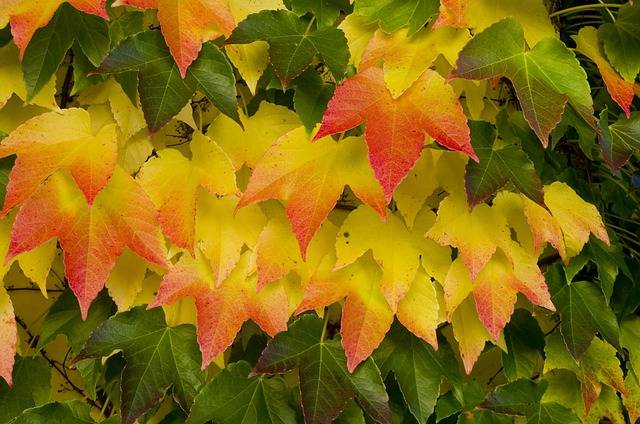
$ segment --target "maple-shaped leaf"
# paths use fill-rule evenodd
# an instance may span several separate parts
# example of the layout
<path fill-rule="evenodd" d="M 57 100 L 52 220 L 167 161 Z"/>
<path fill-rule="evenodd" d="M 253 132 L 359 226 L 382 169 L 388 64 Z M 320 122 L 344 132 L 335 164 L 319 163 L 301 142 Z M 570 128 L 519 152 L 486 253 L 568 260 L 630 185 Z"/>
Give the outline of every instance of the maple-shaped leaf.
<path fill-rule="evenodd" d="M 284 10 L 265 10 L 258 13 L 250 15 L 243 21 L 239 23 L 225 43 L 230 44 L 248 44 L 259 40 L 268 42 L 270 59 L 285 91 L 293 78 L 299 75 L 309 66 L 316 55 L 320 55 L 322 61 L 328 68 L 337 80 L 341 80 L 345 75 L 349 58 L 349 54 L 344 33 L 332 26 L 323 27 L 313 31 L 308 31 L 308 24 L 298 18 L 295 13 Z"/>
<path fill-rule="evenodd" d="M 574 372 L 581 383 L 582 397 L 587 415 L 600 395 L 604 383 L 624 395 L 626 391 L 619 359 L 616 356 L 616 348 L 596 337 L 579 361 L 579 365 L 568 351 L 560 332 L 556 331 L 546 339 L 545 353 L 546 357 L 544 368 L 545 373 L 554 369 L 566 369 Z"/>
<path fill-rule="evenodd" d="M 620 116 L 615 123 L 609 124 L 609 118 L 608 109 L 601 110 L 598 126 L 601 131 L 600 140 L 601 150 L 604 158 L 614 173 L 628 161 L 634 151 L 640 148 L 640 112 L 634 112 L 630 113 L 629 117 Z"/>
<path fill-rule="evenodd" d="M 151 30 L 132 35 L 113 48 L 95 72 L 100 73 L 120 73 L 138 71 L 140 100 L 150 134 L 154 134 L 182 110 L 197 89 L 201 90 L 213 105 L 226 115 L 238 121 L 235 79 L 231 66 L 224 55 L 217 47 L 210 43 L 203 44 L 200 54 L 187 71 L 183 80 L 173 58 L 159 31 Z"/>
<path fill-rule="evenodd" d="M 300 119 L 295 112 L 284 106 L 262 101 L 255 114 L 248 116 L 240 109 L 240 116 L 241 127 L 229 117 L 222 115 L 218 116 L 210 125 L 206 134 L 220 146 L 230 158 L 236 171 L 246 164 L 249 168 L 254 169 L 258 161 L 277 139 L 290 131 L 300 127 L 301 123 Z"/>
<path fill-rule="evenodd" d="M 523 198 L 523 210 L 533 237 L 534 248 L 534 252 L 538 253 L 545 242 L 549 242 L 557 251 L 565 264 L 569 264 L 569 257 L 567 254 L 562 228 L 558 222 L 551 214 L 549 210 L 527 198 Z"/>
<path fill-rule="evenodd" d="M 85 14 L 67 4 L 62 4 L 49 23 L 44 27 L 35 32 L 29 44 L 24 51 L 21 64 L 27 91 L 27 101 L 29 101 L 47 85 L 56 73 L 70 48 L 74 53 L 74 72 L 78 78 L 78 70 L 84 66 L 87 73 L 97 67 L 110 48 L 110 36 L 107 22 L 101 17 Z M 81 81 L 77 80 L 74 84 L 81 85 Z M 85 1 L 80 3 L 91 3 Z"/>
<path fill-rule="evenodd" d="M 520 308 L 515 310 L 504 330 L 505 343 L 507 347 L 507 352 L 502 352 L 502 361 L 505 375 L 510 383 L 521 378 L 532 378 L 538 368 L 538 359 L 542 356 L 544 347 L 544 335 L 537 320 L 533 317 L 529 311 Z"/>
<path fill-rule="evenodd" d="M 336 142 L 328 137 L 311 143 L 303 126 L 288 133 L 271 146 L 257 164 L 252 174 L 247 188 L 237 208 L 271 198 L 284 199 L 287 203 L 287 215 L 299 243 L 301 252 L 304 258 L 309 244 L 315 233 L 337 202 L 347 183 L 359 198 L 372 207 L 380 216 L 385 216 L 386 203 L 381 188 L 375 180 L 366 158 L 365 148 L 361 138 L 352 137 Z"/>
<path fill-rule="evenodd" d="M 308 133 L 312 132 L 316 126 L 320 122 L 329 102 L 333 96 L 335 91 L 335 85 L 325 82 L 324 78 L 314 69 L 308 68 L 304 72 L 295 79 L 293 83 L 294 93 L 294 107 L 299 118 L 303 122 Z"/>
<path fill-rule="evenodd" d="M 394 199 L 397 209 L 401 214 L 408 228 L 412 229 L 416 218 L 422 209 L 429 196 L 440 186 L 437 176 L 438 172 L 436 165 L 442 152 L 434 149 L 424 149 L 415 165 L 405 179 L 399 184 L 394 193 Z"/>
<path fill-rule="evenodd" d="M 15 364 L 13 367 L 13 378 L 15 384 L 11 387 L 0 379 L 0 422 L 9 422 L 23 411 L 27 409 L 43 405 L 50 401 L 51 395 L 51 374 L 52 366 L 43 358 L 38 356 L 32 357 L 22 357 L 18 355 L 15 358 Z"/>
<path fill-rule="evenodd" d="M 469 130 L 463 110 L 452 89 L 437 72 L 428 69 L 398 98 L 394 99 L 384 80 L 384 72 L 381 68 L 371 67 L 347 80 L 337 88 L 325 114 L 319 131 L 314 140 L 333 134 L 346 131 L 366 122 L 365 138 L 369 151 L 369 159 L 377 179 L 384 189 L 386 201 L 390 201 L 395 189 L 415 164 L 425 144 L 425 132 L 442 145 L 453 150 L 461 151 L 478 160 L 470 142 Z"/>
<path fill-rule="evenodd" d="M 561 319 L 560 330 L 567 348 L 572 357 L 576 360 L 580 360 L 591 344 L 596 332 L 600 333 L 608 342 L 615 346 L 619 346 L 619 331 L 617 319 L 611 308 L 606 302 L 603 294 L 593 283 L 585 281 L 575 281 L 568 284 L 566 278 L 559 266 L 554 266 L 545 273 L 546 280 L 554 303 L 558 310 Z"/>
<path fill-rule="evenodd" d="M 497 133 L 494 126 L 485 121 L 471 121 L 469 125 L 471 132 L 471 138 L 474 149 L 478 153 L 479 162 L 468 162 L 466 167 L 465 180 L 467 199 L 470 207 L 474 207 L 495 193 L 508 182 L 512 182 L 519 191 L 537 203 L 542 205 L 544 201 L 543 185 L 532 162 L 524 151 L 518 146 L 509 143 L 505 140 L 501 140 L 500 146 L 495 147 Z"/>
<path fill-rule="evenodd" d="M 72 400 L 67 400 L 60 402 L 53 402 L 39 407 L 28 409 L 24 411 L 12 421 L 13 423 L 26 424 L 60 424 L 64 423 L 83 424 L 93 424 L 97 422 L 91 416 L 91 405 L 81 400 L 76 399 Z M 99 422 L 106 424 L 116 424 L 121 421 L 116 415 Z"/>
<path fill-rule="evenodd" d="M 16 325 L 15 314 L 11 299 L 3 285 L 0 289 L 0 347 L 0 375 L 11 387 L 13 383 L 12 374 L 14 363 L 14 358 L 16 354 L 16 346 L 18 342 L 18 337 Z"/>
<path fill-rule="evenodd" d="M 605 23 L 600 26 L 598 30 L 598 38 L 603 41 L 606 55 L 612 65 L 627 82 L 634 82 L 640 70 L 640 52 L 637 47 L 640 46 L 640 6 L 630 3 L 621 6 L 619 10 L 617 18 L 614 23 Z"/>
<path fill-rule="evenodd" d="M 634 82 L 625 81 L 613 68 L 609 63 L 603 48 L 598 38 L 597 31 L 594 27 L 582 27 L 577 35 L 572 36 L 576 44 L 576 50 L 595 62 L 609 93 L 614 101 L 624 110 L 629 119 L 630 107 L 634 97 Z"/>
<path fill-rule="evenodd" d="M 439 15 L 432 27 L 432 31 L 442 26 L 451 26 L 464 28 L 471 27 L 465 20 L 465 12 L 471 0 L 441 0 L 439 11 L 440 11 Z"/>
<path fill-rule="evenodd" d="M 64 3 L 68 3 L 77 9 L 86 13 L 96 15 L 108 20 L 109 18 L 105 8 L 106 0 L 64 0 L 32 1 L 25 0 L 13 3 L 13 9 L 9 10 L 8 14 L 10 18 L 11 26 L 11 30 L 15 43 L 19 48 L 21 52 L 20 58 L 22 59 L 26 48 L 37 29 L 46 25 L 51 19 L 58 8 Z"/>
<path fill-rule="evenodd" d="M 378 347 L 387 333 L 393 321 L 394 314 L 380 289 L 381 271 L 371 255 L 367 254 L 350 265 L 332 273 L 330 267 L 335 261 L 331 254 L 326 257 L 324 263 L 312 277 L 306 287 L 302 302 L 296 310 L 296 314 L 332 304 L 346 297 L 342 313 L 340 333 L 342 337 L 342 342 L 347 358 L 347 367 L 349 372 L 353 372 L 359 364 L 369 358 L 374 349 Z"/>
<path fill-rule="evenodd" d="M 204 386 L 195 398 L 186 424 L 206 422 L 210 420 L 220 424 L 233 424 L 241 422 L 267 422 L 277 424 L 287 424 L 294 423 L 296 419 L 295 412 L 289 403 L 291 396 L 290 390 L 283 378 L 276 376 L 269 378 L 262 376 L 249 376 L 252 367 L 245 361 L 238 361 L 231 364 Z"/>
<path fill-rule="evenodd" d="M 549 423 L 557 423 L 578 424 L 582 423 L 576 413 L 567 407 L 555 402 L 547 402 L 543 400 L 543 396 L 548 387 L 548 381 L 543 379 L 538 382 L 523 378 L 498 387 L 477 407 L 505 414 L 526 417 L 528 423 L 534 423 L 538 424 Z"/>
<path fill-rule="evenodd" d="M 281 283 L 271 283 L 257 293 L 257 276 L 255 272 L 255 264 L 251 260 L 251 252 L 245 252 L 241 257 L 236 267 L 222 284 L 216 289 L 210 266 L 207 260 L 197 255 L 198 259 L 194 259 L 187 255 L 183 255 L 178 263 L 166 274 L 155 298 L 148 308 L 170 304 L 185 297 L 193 297 L 196 304 L 198 340 L 202 354 L 202 369 L 206 368 L 217 355 L 223 352 L 232 343 L 244 322 L 251 319 L 270 335 L 286 330 L 289 316 L 289 304 L 286 291 Z"/>
<path fill-rule="evenodd" d="M 33 249 L 57 236 L 64 253 L 65 274 L 79 302 L 82 318 L 86 318 L 91 303 L 103 287 L 117 258 L 125 245 L 147 261 L 166 267 L 164 240 L 158 225 L 153 205 L 140 186 L 120 168 L 116 167 L 114 173 L 106 187 L 97 195 L 91 207 L 66 171 L 62 170 L 53 174 L 23 203 L 13 226 L 9 250 L 5 263 L 21 253 Z"/>
<path fill-rule="evenodd" d="M 585 72 L 572 52 L 560 40 L 553 38 L 544 38 L 527 51 L 522 25 L 514 18 L 506 18 L 491 26 L 474 37 L 462 50 L 456 64 L 457 68 L 450 76 L 454 77 L 477 80 L 501 77 L 506 77 L 512 82 L 526 119 L 542 143 L 546 148 L 550 132 L 560 122 L 565 105 L 568 101 L 583 119 L 593 126 L 593 103 Z M 499 47 L 488 51 L 486 45 Z"/>
<path fill-rule="evenodd" d="M 441 53 L 451 64 L 455 63 L 458 53 L 471 38 L 468 30 L 449 27 L 433 31 L 424 28 L 407 38 L 407 31 L 403 29 L 389 34 L 380 29 L 375 32 L 362 55 L 358 69 L 359 73 L 370 67 L 378 65 L 382 60 L 385 73 L 385 83 L 395 99 L 399 96 L 416 81 L 423 72 L 431 66 Z"/>
<path fill-rule="evenodd" d="M 386 223 L 369 207 L 364 205 L 349 214 L 340 229 L 336 242 L 336 250 L 337 262 L 334 268 L 341 268 L 352 263 L 370 249 L 374 257 L 382 269 L 382 277 L 380 281 L 380 288 L 391 308 L 395 312 L 401 299 L 405 296 L 415 278 L 420 262 L 422 252 L 418 247 L 412 235 L 399 217 L 387 211 Z M 377 234 L 372 239 L 371 234 Z"/>
<path fill-rule="evenodd" d="M 40 115 L 27 121 L 2 140 L 0 147 L 0 158 L 15 154 L 19 156 L 11 171 L 2 216 L 31 196 L 41 183 L 59 168 L 67 168 L 89 204 L 93 204 L 95 198 L 99 192 L 105 188 L 115 169 L 117 156 L 117 137 L 114 124 L 107 124 L 95 132 L 92 127 L 91 118 L 87 110 L 72 108 L 57 112 L 52 112 Z M 63 133 L 58 128 L 66 128 Z"/>
<path fill-rule="evenodd" d="M 373 360 L 369 358 L 352 372 L 348 372 L 346 357 L 338 339 L 323 340 L 323 324 L 321 319 L 314 315 L 305 315 L 289 326 L 288 331 L 277 334 L 268 344 L 252 373 L 280 374 L 298 368 L 303 411 L 306 424 L 330 423 L 336 418 L 349 400 L 355 397 L 362 408 L 375 420 L 382 423 L 392 423 L 391 413 L 388 403 L 388 397 L 380 373 Z"/>
<path fill-rule="evenodd" d="M 466 200 L 461 193 L 452 193 L 440 203 L 436 222 L 425 235 L 443 245 L 448 245 L 457 248 L 469 271 L 472 282 L 476 279 L 477 275 L 489 261 L 499 246 L 505 254 L 509 254 L 511 242 L 510 232 L 505 218 L 488 205 L 480 204 L 470 211 Z"/>
<path fill-rule="evenodd" d="M 427 418 L 432 414 L 437 399 L 440 393 L 440 387 L 444 376 L 454 385 L 461 385 L 460 376 L 458 372 L 458 365 L 452 348 L 443 337 L 440 338 L 437 351 L 409 331 L 396 321 L 379 347 L 374 353 L 373 358 L 385 378 L 391 370 L 398 383 L 411 412 L 420 423 L 426 422 Z"/>
<path fill-rule="evenodd" d="M 355 3 L 354 13 L 358 15 L 362 15 L 366 17 L 365 24 L 376 22 L 385 32 L 390 33 L 395 31 L 407 25 L 409 37 L 423 27 L 430 17 L 438 12 L 439 1 L 435 0 L 362 0 Z"/>
<path fill-rule="evenodd" d="M 304 16 L 309 10 L 316 16 L 317 25 L 319 28 L 333 25 L 336 20 L 340 15 L 341 10 L 350 14 L 352 8 L 348 0 L 292 0 L 291 5 L 292 11 L 296 13 L 299 16 Z"/>
<path fill-rule="evenodd" d="M 173 396 L 183 410 L 188 411 L 192 404 L 195 396 L 204 385 L 204 375 L 200 370 L 200 355 L 197 346 L 194 326 L 184 324 L 176 327 L 167 327 L 163 311 L 159 308 L 145 311 L 143 307 L 136 307 L 129 311 L 117 314 L 102 324 L 94 331 L 82 350 L 74 360 L 75 363 L 84 359 L 108 356 L 115 350 L 121 350 L 126 361 L 121 378 L 121 395 L 120 406 L 121 424 L 132 424 L 143 414 L 152 408 L 162 398 L 169 387 L 173 386 Z"/>
<path fill-rule="evenodd" d="M 557 181 L 544 188 L 545 204 L 555 220 L 562 230 L 568 258 L 572 257 L 578 254 L 589 239 L 590 233 L 608 245 L 610 244 L 609 237 L 601 217 L 595 205 L 585 202 L 568 184 Z"/>
<path fill-rule="evenodd" d="M 193 254 L 194 246 L 197 190 L 201 186 L 209 192 L 223 195 L 237 192 L 233 167 L 228 157 L 217 144 L 196 130 L 189 144 L 193 159 L 187 159 L 177 149 L 169 148 L 158 151 L 157 156 L 147 161 L 140 170 L 137 179 L 158 210 L 158 219 L 166 235 L 176 246 L 187 249 Z"/>
<path fill-rule="evenodd" d="M 162 32 L 171 53 L 178 67 L 182 79 L 186 77 L 188 68 L 198 56 L 204 42 L 211 40 L 222 34 L 228 36 L 236 25 L 226 1 L 220 0 L 118 0 L 113 3 L 113 7 L 125 5 L 143 9 L 157 9 Z M 217 25 L 219 32 L 210 31 L 209 24 Z"/>

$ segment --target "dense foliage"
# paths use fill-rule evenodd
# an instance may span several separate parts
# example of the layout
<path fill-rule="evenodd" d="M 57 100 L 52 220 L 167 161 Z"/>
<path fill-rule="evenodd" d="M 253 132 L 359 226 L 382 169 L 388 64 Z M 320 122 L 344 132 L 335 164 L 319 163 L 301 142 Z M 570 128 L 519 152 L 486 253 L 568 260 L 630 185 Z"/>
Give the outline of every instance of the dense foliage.
<path fill-rule="evenodd" d="M 0 422 L 243 423 L 511 423 L 635 422 L 640 416 L 640 336 L 639 184 L 640 5 L 625 1 L 523 0 L 1 0 L 0 5 L 0 252 L 4 285 L 0 291 Z"/>

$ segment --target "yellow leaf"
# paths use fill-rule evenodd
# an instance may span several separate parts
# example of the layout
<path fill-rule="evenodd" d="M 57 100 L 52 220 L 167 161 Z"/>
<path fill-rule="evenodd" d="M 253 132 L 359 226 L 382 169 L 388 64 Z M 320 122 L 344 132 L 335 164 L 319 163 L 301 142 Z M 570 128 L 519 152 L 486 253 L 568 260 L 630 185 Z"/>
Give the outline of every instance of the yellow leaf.
<path fill-rule="evenodd" d="M 262 102 L 254 115 L 248 117 L 240 109 L 240 117 L 244 130 L 234 121 L 225 115 L 220 115 L 210 126 L 206 135 L 217 142 L 230 158 L 235 169 L 239 170 L 244 164 L 253 169 L 258 161 L 266 151 L 278 138 L 292 130 L 301 126 L 302 124 L 295 112 L 285 107 L 266 102 Z"/>
<path fill-rule="evenodd" d="M 515 231 L 519 244 L 528 252 L 532 254 L 539 254 L 539 246 L 534 243 L 532 231 L 535 231 L 527 219 L 525 212 L 525 203 L 528 198 L 520 194 L 506 191 L 499 191 L 492 201 L 492 208 L 507 219 L 508 225 Z"/>
<path fill-rule="evenodd" d="M 454 337 L 458 342 L 463 364 L 467 375 L 472 371 L 473 367 L 484 348 L 486 342 L 490 340 L 490 336 L 486 329 L 478 317 L 476 310 L 474 299 L 469 295 L 456 309 L 451 319 Z"/>
<path fill-rule="evenodd" d="M 354 14 L 350 14 L 338 25 L 338 29 L 342 30 L 347 38 L 347 42 L 350 54 L 349 64 L 353 64 L 357 68 L 359 67 L 362 55 L 369 41 L 373 36 L 378 27 L 376 23 L 370 24 L 364 24 L 364 21 L 368 18 L 365 16 L 359 16 Z"/>
<path fill-rule="evenodd" d="M 121 256 L 117 258 L 114 268 L 113 268 L 105 285 L 107 288 L 111 297 L 116 304 L 119 312 L 127 311 L 135 305 L 136 298 L 142 290 L 142 284 L 145 277 L 148 262 L 138 256 L 125 247 Z"/>
<path fill-rule="evenodd" d="M 143 130 L 126 140 L 121 137 L 118 141 L 118 159 L 117 163 L 129 174 L 136 174 L 144 163 L 150 158 L 153 153 L 153 146 L 147 135 L 147 130 Z"/>
<path fill-rule="evenodd" d="M 360 72 L 372 66 L 376 66 L 381 61 L 383 62 L 384 76 L 385 81 L 394 98 L 398 97 L 417 80 L 424 71 L 429 68 L 438 56 L 442 54 L 450 64 L 454 64 L 461 49 L 471 37 L 468 30 L 446 26 L 433 31 L 423 28 L 407 39 L 408 28 L 402 29 L 390 34 L 378 29 L 368 44 L 363 54 L 358 68 Z"/>
<path fill-rule="evenodd" d="M 414 224 L 413 233 L 418 237 L 415 237 L 415 242 L 418 248 L 421 252 L 421 264 L 429 276 L 440 282 L 444 281 L 451 265 L 452 260 L 451 255 L 451 248 L 448 246 L 443 246 L 428 238 L 418 236 L 426 233 L 433 225 L 437 219 L 435 214 L 427 205 L 417 214 Z"/>
<path fill-rule="evenodd" d="M 584 245 L 588 240 L 591 232 L 596 237 L 607 244 L 609 244 L 609 238 L 601 217 L 596 207 L 593 205 L 584 201 L 571 187 L 564 183 L 559 182 L 555 182 L 550 185 L 545 187 L 545 203 L 555 220 L 562 230 L 564 237 L 567 259 L 576 256 L 582 249 Z"/>
<path fill-rule="evenodd" d="M 12 373 L 16 351 L 17 337 L 17 330 L 13 306 L 10 298 L 4 287 L 0 285 L 0 375 L 10 386 L 12 383 Z"/>
<path fill-rule="evenodd" d="M 442 152 L 430 149 L 424 149 L 421 154 L 419 159 L 409 173 L 396 189 L 393 196 L 399 211 L 402 215 L 409 229 L 412 229 L 414 220 L 429 196 L 440 186 L 436 174 L 435 165 Z"/>
<path fill-rule="evenodd" d="M 33 250 L 20 254 L 16 258 L 25 276 L 38 285 L 43 295 L 47 298 L 47 293 L 46 289 L 47 283 L 47 278 L 50 272 L 52 263 L 56 257 L 57 251 L 57 241 L 53 239 L 48 242 L 40 246 Z"/>
<path fill-rule="evenodd" d="M 440 322 L 439 305 L 436 289 L 434 284 L 426 273 L 420 267 L 415 278 L 405 296 L 400 300 L 396 314 L 399 321 L 410 331 L 414 334 L 422 338 L 429 343 L 436 349 L 438 346 L 436 332 L 437 327 Z"/>
<path fill-rule="evenodd" d="M 524 30 L 525 38 L 529 46 L 534 46 L 541 39 L 545 37 L 556 37 L 555 29 L 550 20 L 549 15 L 542 0 L 532 0 L 524 2 L 517 0 L 471 0 L 466 11 L 464 16 L 469 25 L 476 29 L 476 33 L 507 17 L 513 16 L 520 22 Z"/>

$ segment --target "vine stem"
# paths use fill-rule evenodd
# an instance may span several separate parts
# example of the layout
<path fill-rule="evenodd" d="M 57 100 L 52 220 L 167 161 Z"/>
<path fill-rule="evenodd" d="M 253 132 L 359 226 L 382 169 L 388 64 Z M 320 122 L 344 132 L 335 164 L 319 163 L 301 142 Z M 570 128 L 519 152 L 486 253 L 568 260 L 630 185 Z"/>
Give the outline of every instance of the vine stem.
<path fill-rule="evenodd" d="M 588 10 L 596 8 L 619 8 L 623 5 L 619 4 L 607 3 L 600 3 L 598 4 L 580 5 L 560 10 L 550 14 L 548 18 L 553 18 L 562 15 L 577 12 L 584 10 Z"/>

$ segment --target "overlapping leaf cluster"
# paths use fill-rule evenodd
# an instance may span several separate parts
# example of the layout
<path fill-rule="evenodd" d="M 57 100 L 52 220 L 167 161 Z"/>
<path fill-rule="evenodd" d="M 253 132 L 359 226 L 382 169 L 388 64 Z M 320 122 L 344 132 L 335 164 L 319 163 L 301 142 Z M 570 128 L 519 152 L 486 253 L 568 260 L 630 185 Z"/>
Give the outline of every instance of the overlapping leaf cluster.
<path fill-rule="evenodd" d="M 49 1 L 8 0 L 0 4 L 0 173 L 3 202 L 0 239 L 4 285 L 0 292 L 0 421 L 121 422 L 363 422 L 511 422 L 519 415 L 531 422 L 634 422 L 640 415 L 640 390 L 636 373 L 639 252 L 637 150 L 640 146 L 639 84 L 640 6 L 625 2 L 588 5 L 578 1 L 446 0 L 187 0 Z M 29 281 L 54 299 L 42 321 L 25 322 L 17 292 L 30 290 Z M 58 372 L 82 402 L 66 394 L 51 396 L 51 374 Z M 61 333 L 67 337 L 68 352 L 52 360 Z M 573 16 L 595 12 L 592 27 Z"/>

